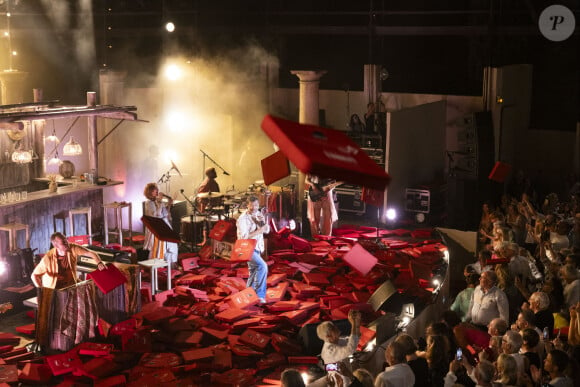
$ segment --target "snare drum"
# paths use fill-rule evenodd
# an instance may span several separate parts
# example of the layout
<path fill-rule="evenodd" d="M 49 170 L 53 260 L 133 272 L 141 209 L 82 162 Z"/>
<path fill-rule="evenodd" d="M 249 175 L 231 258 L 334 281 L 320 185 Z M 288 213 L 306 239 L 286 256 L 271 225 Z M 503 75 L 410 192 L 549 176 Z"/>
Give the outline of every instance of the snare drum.
<path fill-rule="evenodd" d="M 197 216 L 193 217 L 193 224 L 191 216 L 186 216 L 181 218 L 181 223 L 180 234 L 181 238 L 184 242 L 193 243 L 201 243 L 203 240 L 203 229 L 204 225 L 205 217 Z"/>

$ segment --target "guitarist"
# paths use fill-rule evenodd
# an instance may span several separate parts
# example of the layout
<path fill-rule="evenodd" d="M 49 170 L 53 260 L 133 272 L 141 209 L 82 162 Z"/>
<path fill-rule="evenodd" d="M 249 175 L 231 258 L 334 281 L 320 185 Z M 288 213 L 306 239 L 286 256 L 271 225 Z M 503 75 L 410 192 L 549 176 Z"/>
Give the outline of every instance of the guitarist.
<path fill-rule="evenodd" d="M 334 204 L 333 195 L 333 189 L 342 183 L 337 182 L 333 179 L 321 178 L 310 174 L 306 176 L 305 183 L 308 188 L 307 215 L 310 222 L 311 232 L 311 236 L 320 235 L 326 235 L 330 236 L 332 233 L 332 225 L 338 218 L 337 212 Z"/>

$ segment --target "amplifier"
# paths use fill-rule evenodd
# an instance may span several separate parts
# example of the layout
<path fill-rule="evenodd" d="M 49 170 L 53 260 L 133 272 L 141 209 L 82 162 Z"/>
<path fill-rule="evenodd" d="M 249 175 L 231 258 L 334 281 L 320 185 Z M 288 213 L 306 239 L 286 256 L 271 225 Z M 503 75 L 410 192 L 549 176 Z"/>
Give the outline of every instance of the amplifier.
<path fill-rule="evenodd" d="M 366 204 L 362 200 L 362 188 L 359 186 L 351 186 L 345 187 L 345 185 L 341 185 L 334 190 L 336 194 L 338 203 L 338 212 L 346 212 L 353 213 L 361 215 L 366 212 Z"/>

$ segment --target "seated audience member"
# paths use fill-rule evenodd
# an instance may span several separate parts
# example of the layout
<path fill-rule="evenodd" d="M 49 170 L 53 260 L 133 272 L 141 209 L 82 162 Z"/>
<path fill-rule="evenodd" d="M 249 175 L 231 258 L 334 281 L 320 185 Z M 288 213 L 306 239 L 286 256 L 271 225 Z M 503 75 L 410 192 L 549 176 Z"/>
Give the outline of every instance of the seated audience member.
<path fill-rule="evenodd" d="M 285 369 L 281 375 L 280 383 L 282 387 L 305 387 L 305 384 L 301 375 L 299 371 L 295 369 Z"/>
<path fill-rule="evenodd" d="M 503 291 L 506 296 L 508 301 L 509 317 L 508 323 L 512 323 L 517 319 L 518 308 L 525 300 L 525 299 L 518 289 L 515 286 L 513 277 L 512 277 L 506 264 L 502 264 L 500 265 L 496 265 L 495 270 L 498 280 L 497 287 Z"/>
<path fill-rule="evenodd" d="M 450 308 L 450 309 L 458 314 L 462 321 L 464 321 L 468 311 L 472 295 L 475 288 L 479 282 L 479 275 L 475 271 L 472 265 L 467 265 L 464 269 L 464 277 L 467 284 L 466 288 L 460 292 L 459 292 Z"/>
<path fill-rule="evenodd" d="M 522 309 L 519 314 L 514 324 L 512 324 L 511 329 L 522 333 L 524 329 L 529 328 L 536 330 L 538 334 L 542 334 L 542 331 L 536 327 L 535 322 L 535 315 L 531 309 Z"/>
<path fill-rule="evenodd" d="M 348 315 L 348 319 L 351 324 L 351 335 L 347 338 L 340 338 L 340 331 L 332 322 L 328 321 L 323 322 L 317 326 L 317 335 L 324 343 L 321 352 L 321 357 L 325 365 L 333 363 L 341 363 L 355 352 L 361 335 L 360 331 L 361 315 L 359 311 L 351 309 Z M 342 380 L 346 385 L 350 384 L 350 380 Z M 339 375 L 337 371 L 331 371 Z"/>
<path fill-rule="evenodd" d="M 406 362 L 412 370 L 415 377 L 415 387 L 429 387 L 429 367 L 426 359 L 422 357 L 418 357 L 416 353 L 418 349 L 414 339 L 409 334 L 402 334 L 396 337 L 395 342 L 399 343 L 403 346 L 406 356 Z"/>
<path fill-rule="evenodd" d="M 415 382 L 415 377 L 412 370 L 406 362 L 406 357 L 404 348 L 402 344 L 392 341 L 385 352 L 385 357 L 386 361 L 389 365 L 384 371 L 377 375 L 374 386 L 377 387 L 413 387 Z"/>
<path fill-rule="evenodd" d="M 512 356 L 503 353 L 498 356 L 496 364 L 497 378 L 495 382 L 498 383 L 505 387 L 510 386 L 514 386 L 517 384 L 518 376 L 518 369 L 516 361 Z"/>
<path fill-rule="evenodd" d="M 426 357 L 429 368 L 429 373 L 431 386 L 443 386 L 445 376 L 448 370 L 449 358 L 448 360 L 449 347 L 448 340 L 443 336 L 436 335 L 427 337 L 427 342 Z"/>
<path fill-rule="evenodd" d="M 536 330 L 529 328 L 525 328 L 522 333 L 522 346 L 520 351 L 527 359 L 526 373 L 531 377 L 530 368 L 532 365 L 538 368 L 542 367 L 541 366 L 541 360 L 540 356 L 537 351 L 537 349 L 540 345 L 540 336 Z"/>
<path fill-rule="evenodd" d="M 466 369 L 459 360 L 452 360 L 449 365 L 449 370 L 445 377 L 444 382 L 444 387 L 451 387 L 456 385 L 460 385 L 466 387 L 475 387 L 475 382 L 468 375 Z"/>
<path fill-rule="evenodd" d="M 353 383 L 351 383 L 351 387 L 354 387 L 354 383 L 358 380 L 359 385 L 363 387 L 373 387 L 374 385 L 374 378 L 372 374 L 367 370 L 363 368 L 359 368 L 353 372 Z"/>
<path fill-rule="evenodd" d="M 509 321 L 509 308 L 508 300 L 505 293 L 496 286 L 497 282 L 497 275 L 492 271 L 486 271 L 481 274 L 479 284 L 474 290 L 466 320 L 483 330 L 487 330 L 487 325 L 495 318 L 499 317 L 506 321 Z"/>
<path fill-rule="evenodd" d="M 519 352 L 523 342 L 522 336 L 517 332 L 512 330 L 508 330 L 502 339 L 502 349 L 503 353 L 512 356 L 516 361 L 519 374 L 520 373 L 524 373 L 526 368 L 525 363 L 524 356 L 521 354 Z"/>
<path fill-rule="evenodd" d="M 560 350 L 551 350 L 544 361 L 544 369 L 549 375 L 550 380 L 549 385 L 553 387 L 573 387 L 573 381 L 565 375 L 566 368 L 568 367 L 569 362 L 569 358 L 567 354 Z M 531 367 L 534 382 L 541 383 L 542 379 L 541 370 L 535 367 Z"/>
<path fill-rule="evenodd" d="M 570 264 L 562 266 L 561 273 L 561 277 L 565 284 L 563 292 L 564 298 L 564 306 L 566 310 L 580 302 L 580 276 L 576 267 Z"/>

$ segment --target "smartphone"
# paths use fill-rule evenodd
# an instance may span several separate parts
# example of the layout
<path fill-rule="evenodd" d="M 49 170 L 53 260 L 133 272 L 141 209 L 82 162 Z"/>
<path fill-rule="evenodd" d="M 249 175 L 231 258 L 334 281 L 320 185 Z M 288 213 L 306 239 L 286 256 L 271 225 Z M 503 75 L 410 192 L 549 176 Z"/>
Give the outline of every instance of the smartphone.
<path fill-rule="evenodd" d="M 548 327 L 545 327 L 543 330 L 543 338 L 544 340 L 548 340 L 549 338 L 549 331 Z"/>
<path fill-rule="evenodd" d="M 456 359 L 457 361 L 461 361 L 462 359 L 462 350 L 461 348 L 457 348 L 456 355 Z"/>
<path fill-rule="evenodd" d="M 338 364 L 336 363 L 330 363 L 325 365 L 325 368 L 327 372 L 330 371 L 338 371 Z"/>

